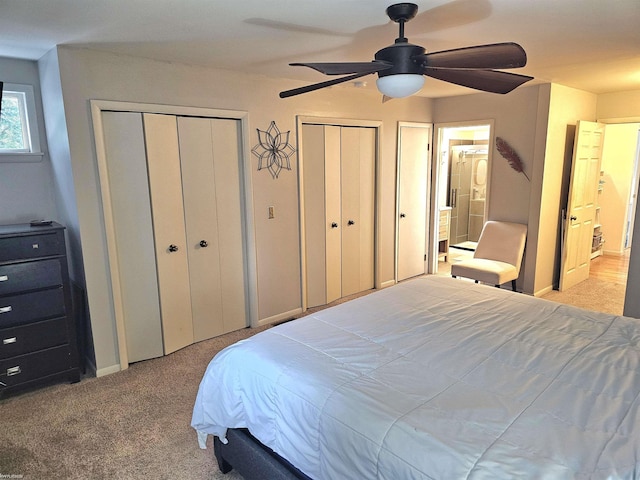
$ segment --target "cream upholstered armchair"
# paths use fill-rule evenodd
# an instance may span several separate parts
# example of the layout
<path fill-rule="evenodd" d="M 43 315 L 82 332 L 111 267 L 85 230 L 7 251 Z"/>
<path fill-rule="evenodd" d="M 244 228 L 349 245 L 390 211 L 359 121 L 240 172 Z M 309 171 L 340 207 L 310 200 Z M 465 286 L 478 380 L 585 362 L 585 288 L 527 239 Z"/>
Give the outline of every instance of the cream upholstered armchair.
<path fill-rule="evenodd" d="M 482 231 L 473 258 L 452 264 L 451 269 L 451 274 L 454 278 L 459 276 L 474 279 L 476 283 L 480 282 L 492 284 L 497 287 L 511 280 L 513 292 L 516 290 L 516 279 L 518 278 L 526 241 L 527 226 L 522 224 L 498 221 L 486 221 Z"/>

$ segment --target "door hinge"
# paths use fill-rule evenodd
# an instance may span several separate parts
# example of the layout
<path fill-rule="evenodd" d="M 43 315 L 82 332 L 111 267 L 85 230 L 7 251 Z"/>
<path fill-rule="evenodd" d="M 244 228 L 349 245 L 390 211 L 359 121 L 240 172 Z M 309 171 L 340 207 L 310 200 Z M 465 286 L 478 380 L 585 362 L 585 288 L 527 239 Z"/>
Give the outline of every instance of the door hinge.
<path fill-rule="evenodd" d="M 427 259 L 427 255 L 425 253 L 424 257 L 424 261 L 428 260 Z"/>

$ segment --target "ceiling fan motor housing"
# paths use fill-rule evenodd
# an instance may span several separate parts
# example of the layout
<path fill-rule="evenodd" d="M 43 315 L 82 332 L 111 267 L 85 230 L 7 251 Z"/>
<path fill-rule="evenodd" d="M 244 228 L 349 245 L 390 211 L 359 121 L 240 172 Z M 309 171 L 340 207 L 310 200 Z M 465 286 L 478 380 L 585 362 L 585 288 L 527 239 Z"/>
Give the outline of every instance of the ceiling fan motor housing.
<path fill-rule="evenodd" d="M 425 49 L 423 47 L 404 42 L 398 42 L 376 52 L 375 56 L 375 60 L 385 61 L 391 64 L 391 67 L 382 71 L 378 72 L 379 77 L 400 74 L 416 74 L 421 75 L 423 72 L 423 65 L 414 59 L 425 53 Z"/>

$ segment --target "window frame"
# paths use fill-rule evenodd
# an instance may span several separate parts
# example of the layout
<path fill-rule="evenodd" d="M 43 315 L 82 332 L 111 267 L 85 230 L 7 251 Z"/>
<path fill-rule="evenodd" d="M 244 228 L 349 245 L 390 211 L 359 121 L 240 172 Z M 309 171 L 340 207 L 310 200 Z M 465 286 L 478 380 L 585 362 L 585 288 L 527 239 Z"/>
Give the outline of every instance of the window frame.
<path fill-rule="evenodd" d="M 3 92 L 3 96 L 9 93 L 15 93 L 23 99 L 21 102 L 24 108 L 23 123 L 23 133 L 28 140 L 29 149 L 4 150 L 0 150 L 0 162 L 34 162 L 41 161 L 44 155 L 41 148 L 38 124 L 34 89 L 32 85 L 22 84 L 17 84 L 4 82 Z"/>

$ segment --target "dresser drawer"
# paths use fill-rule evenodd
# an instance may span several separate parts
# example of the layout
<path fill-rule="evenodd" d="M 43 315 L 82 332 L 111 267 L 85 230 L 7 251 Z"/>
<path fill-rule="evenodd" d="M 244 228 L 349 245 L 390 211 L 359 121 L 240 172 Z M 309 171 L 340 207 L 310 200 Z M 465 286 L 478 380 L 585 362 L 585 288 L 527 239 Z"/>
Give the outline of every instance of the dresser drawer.
<path fill-rule="evenodd" d="M 50 289 L 18 295 L 0 297 L 0 328 L 10 327 L 33 322 L 37 320 L 65 316 L 64 292 L 62 287 Z"/>
<path fill-rule="evenodd" d="M 4 329 L 0 331 L 0 359 L 4 359 L 52 347 L 63 345 L 68 343 L 68 338 L 66 322 L 66 318 L 63 317 L 22 326 Z"/>
<path fill-rule="evenodd" d="M 35 261 L 16 264 L 4 265 L 0 265 L 0 296 L 24 291 L 44 288 L 63 284 L 60 260 L 56 259 L 49 259 L 47 260 Z"/>
<path fill-rule="evenodd" d="M 26 355 L 0 360 L 0 381 L 9 387 L 30 381 L 67 370 L 71 368 L 71 360 L 69 347 L 65 345 Z"/>
<path fill-rule="evenodd" d="M 64 247 L 64 238 L 62 233 L 51 232 L 37 235 L 30 235 L 0 238 L 0 262 L 33 258 L 65 254 Z"/>

